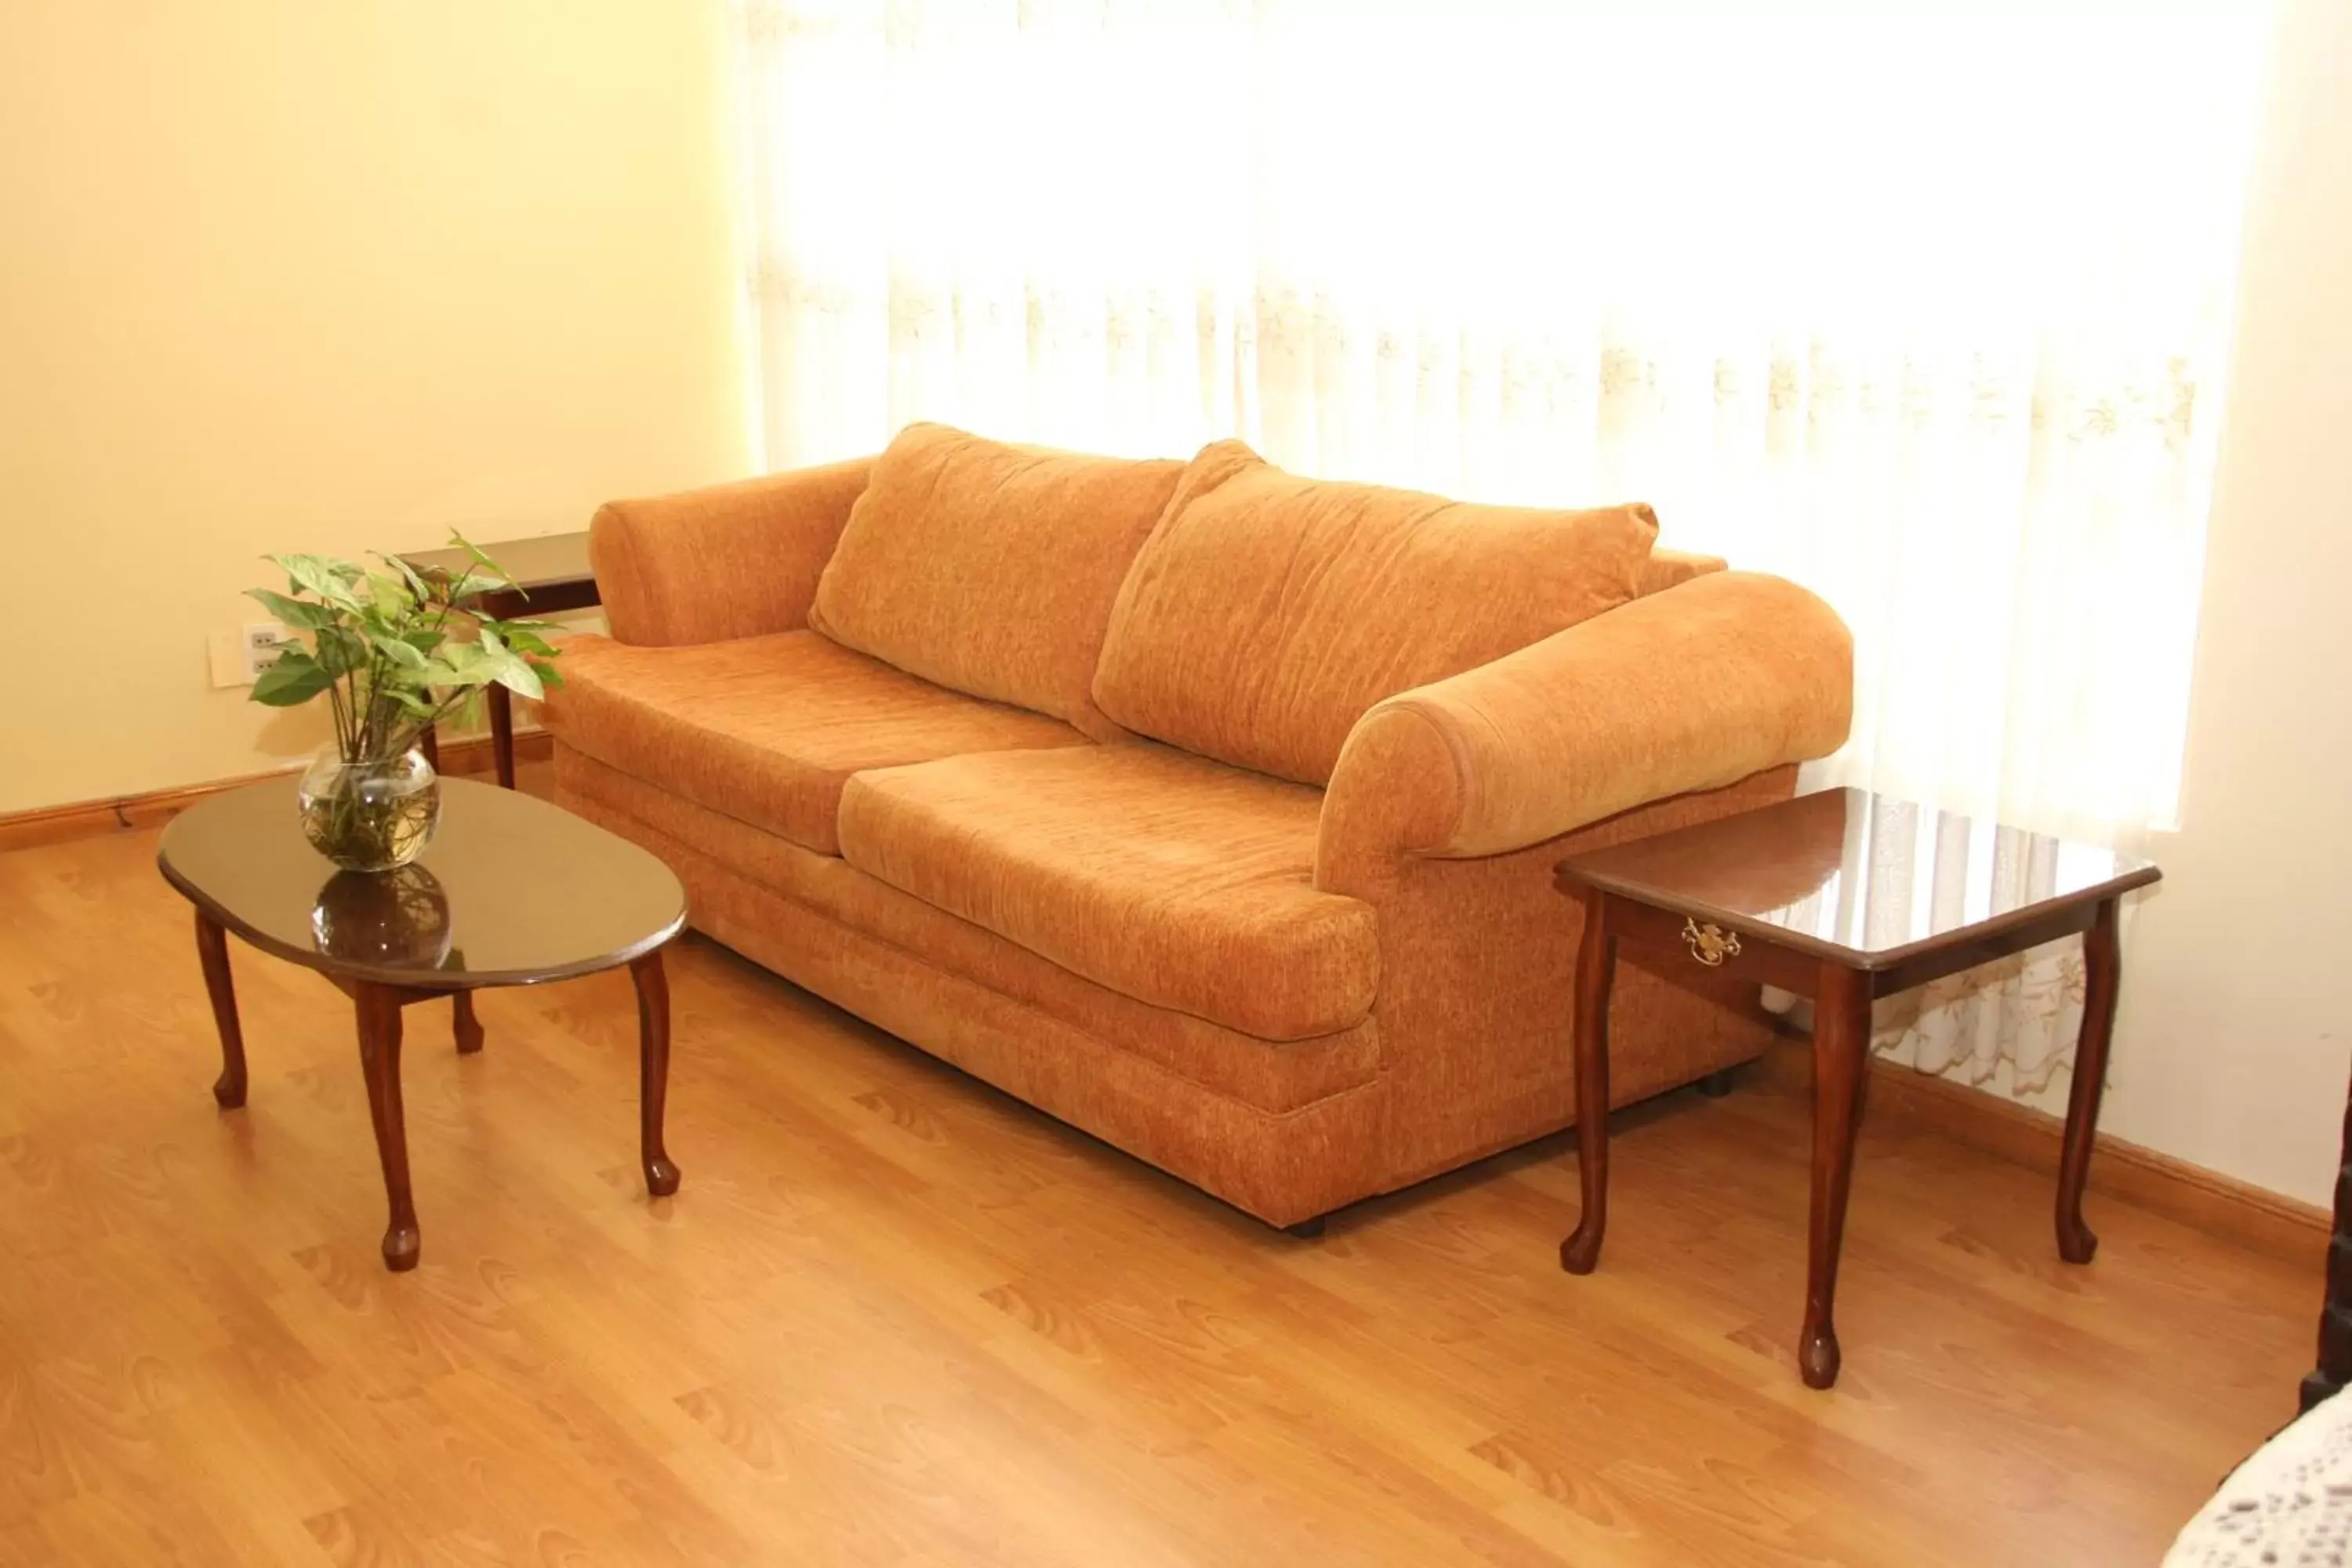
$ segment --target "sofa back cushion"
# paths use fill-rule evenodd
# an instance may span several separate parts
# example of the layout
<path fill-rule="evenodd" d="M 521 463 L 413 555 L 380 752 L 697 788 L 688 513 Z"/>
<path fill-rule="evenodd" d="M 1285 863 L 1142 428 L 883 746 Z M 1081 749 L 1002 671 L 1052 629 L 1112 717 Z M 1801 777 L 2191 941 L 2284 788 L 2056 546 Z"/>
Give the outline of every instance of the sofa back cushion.
<path fill-rule="evenodd" d="M 1654 513 L 1640 503 L 1574 511 L 1465 504 L 1414 491 L 1303 479 L 1273 467 L 1238 441 L 1215 442 L 1196 458 L 1119 592 L 1094 681 L 1095 703 L 1117 724 L 1195 752 L 1302 783 L 1327 784 L 1349 729 L 1383 698 L 1480 665 L 1639 596 L 1656 527 Z"/>
<path fill-rule="evenodd" d="M 1067 454 L 999 443 L 934 424 L 906 426 L 879 458 L 818 584 L 809 622 L 822 635 L 941 686 L 1050 714 L 1100 740 L 1120 736 L 1090 700 L 1090 685 L 1113 600 L 1141 543 L 1158 521 L 1186 466 L 1176 460 L 1141 461 Z"/>

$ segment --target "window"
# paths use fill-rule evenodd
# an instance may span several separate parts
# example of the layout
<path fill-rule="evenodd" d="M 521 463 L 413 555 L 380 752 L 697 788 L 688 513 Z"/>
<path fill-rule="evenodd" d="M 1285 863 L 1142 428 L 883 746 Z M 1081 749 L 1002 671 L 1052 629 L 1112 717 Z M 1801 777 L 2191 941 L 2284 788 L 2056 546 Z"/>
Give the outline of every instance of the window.
<path fill-rule="evenodd" d="M 738 15 L 748 134 L 750 283 L 769 461 L 778 467 L 873 450 L 913 417 L 1078 447 L 1170 454 L 1237 434 L 1285 466 L 1488 499 L 1560 503 L 1651 500 L 1671 543 L 1798 578 L 1833 601 L 1858 634 L 1855 739 L 1822 775 L 2072 834 L 2126 838 L 2173 813 L 2242 179 L 2266 20 L 2249 5 L 1581 5 L 1004 0 L 763 0 Z"/>

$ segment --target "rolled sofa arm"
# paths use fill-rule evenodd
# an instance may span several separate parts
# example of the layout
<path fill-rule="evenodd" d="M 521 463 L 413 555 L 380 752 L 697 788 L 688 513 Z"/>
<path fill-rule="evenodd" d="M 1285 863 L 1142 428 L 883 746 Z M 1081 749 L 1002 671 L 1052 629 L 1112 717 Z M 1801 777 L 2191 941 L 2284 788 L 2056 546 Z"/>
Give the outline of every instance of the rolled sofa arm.
<path fill-rule="evenodd" d="M 769 475 L 741 482 L 604 505 L 591 521 L 589 552 L 608 626 L 615 640 L 645 647 L 708 643 L 794 629 L 804 626 L 819 579 L 858 496 L 865 490 L 873 458 L 863 458 Z"/>
<path fill-rule="evenodd" d="M 1780 578 L 1711 571 L 1589 620 L 1482 667 L 1392 697 L 1373 707 L 1353 728 L 1338 762 L 1320 819 L 1317 885 L 1356 886 L 1375 865 L 1401 853 L 1467 858 L 1526 847 L 1651 801 L 1731 784 L 1767 768 L 1825 755 L 1844 742 L 1852 717 L 1852 637 L 1840 617 L 1817 596 Z"/>

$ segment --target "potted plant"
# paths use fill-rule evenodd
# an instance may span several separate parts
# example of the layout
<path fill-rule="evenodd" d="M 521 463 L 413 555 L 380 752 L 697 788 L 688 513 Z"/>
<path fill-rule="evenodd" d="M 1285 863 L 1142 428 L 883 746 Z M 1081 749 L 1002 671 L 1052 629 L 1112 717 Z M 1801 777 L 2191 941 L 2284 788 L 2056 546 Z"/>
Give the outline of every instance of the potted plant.
<path fill-rule="evenodd" d="M 473 558 L 466 572 L 421 574 L 395 557 L 379 557 L 383 571 L 346 560 L 305 553 L 267 557 L 288 574 L 288 592 L 249 591 L 279 622 L 301 637 L 263 671 L 250 693 L 252 701 L 289 709 L 325 695 L 331 711 L 335 739 L 320 749 L 298 784 L 298 807 L 309 841 L 337 866 L 371 873 L 405 865 L 425 848 L 438 821 L 440 790 L 432 768 L 416 748 L 425 731 L 495 683 L 534 700 L 562 682 L 543 621 L 493 619 L 468 606 L 479 595 L 509 585 L 495 563 L 460 536 L 452 539 Z"/>

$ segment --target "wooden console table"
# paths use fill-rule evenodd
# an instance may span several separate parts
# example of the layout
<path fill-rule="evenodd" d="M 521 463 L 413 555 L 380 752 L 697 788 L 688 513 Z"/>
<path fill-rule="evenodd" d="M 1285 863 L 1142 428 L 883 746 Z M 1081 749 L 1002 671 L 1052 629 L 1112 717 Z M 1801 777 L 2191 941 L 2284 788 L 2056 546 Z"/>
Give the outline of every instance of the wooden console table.
<path fill-rule="evenodd" d="M 1845 789 L 1798 797 L 1777 805 L 1570 858 L 1558 868 L 1557 885 L 1584 902 L 1574 1029 L 1582 1217 L 1560 1250 L 1563 1268 L 1581 1275 L 1596 1267 L 1607 1219 L 1607 1005 L 1620 942 L 1675 955 L 1660 972 L 1669 978 L 1735 975 L 1813 998 L 1814 1096 L 1808 1290 L 1797 1359 L 1809 1386 L 1829 1388 L 1842 1364 L 1832 1308 L 1875 999 L 2078 932 L 2084 936 L 2086 987 L 2061 1162 L 2055 1218 L 2058 1251 L 2068 1263 L 2088 1263 L 2097 1242 L 2080 1215 L 2120 982 L 2117 917 L 2120 895 L 2159 879 L 2153 863 Z"/>
<path fill-rule="evenodd" d="M 486 543 L 480 548 L 511 575 L 509 586 L 473 596 L 470 602 L 487 615 L 497 619 L 547 616 L 596 606 L 602 602 L 589 563 L 586 531 Z M 494 684 L 485 689 L 497 780 L 501 786 L 512 789 L 515 780 L 512 699 L 506 688 Z M 455 579 L 475 562 L 464 549 L 451 548 L 402 555 L 400 559 L 420 574 L 441 570 Z M 436 738 L 428 730 L 423 742 L 428 761 L 438 766 Z"/>

